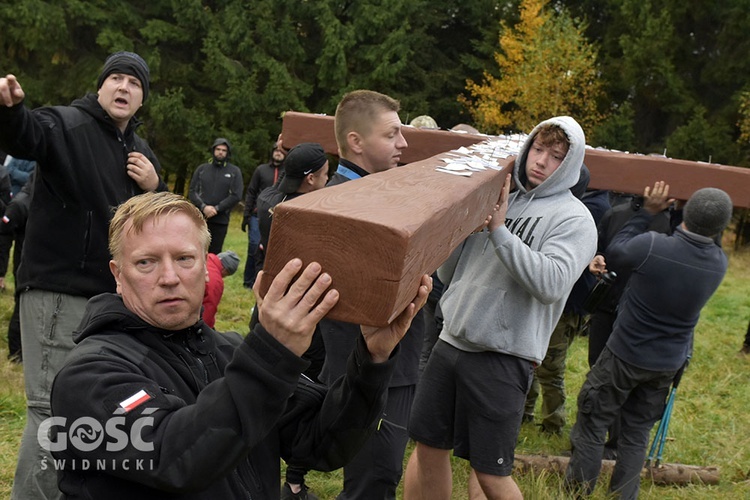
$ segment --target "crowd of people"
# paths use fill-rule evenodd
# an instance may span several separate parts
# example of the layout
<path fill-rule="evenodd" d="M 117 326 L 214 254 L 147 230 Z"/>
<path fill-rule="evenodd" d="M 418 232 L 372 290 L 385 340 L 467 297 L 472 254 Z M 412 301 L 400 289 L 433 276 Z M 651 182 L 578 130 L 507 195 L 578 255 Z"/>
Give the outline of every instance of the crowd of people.
<path fill-rule="evenodd" d="M 304 480 L 308 471 L 344 469 L 339 499 L 393 499 L 403 478 L 404 499 L 449 499 L 453 493 L 451 454 L 470 463 L 469 498 L 515 499 L 524 496 L 512 476 L 515 449 L 522 424 L 535 421 L 536 397 L 541 393 L 541 431 L 560 435 L 565 428 L 565 354 L 574 337 L 588 335 L 590 371 L 580 392 L 565 483 L 572 496 L 590 494 L 597 483 L 602 457 L 618 460 L 608 489 L 624 498 L 636 498 L 650 429 L 662 414 L 669 389 L 692 355 L 692 336 L 701 310 L 720 284 L 728 265 L 719 237 L 732 218 L 732 201 L 725 192 L 711 187 L 698 190 L 684 203 L 669 197 L 669 186 L 662 180 L 620 204 L 607 192 L 588 189 L 584 132 L 574 118 L 561 116 L 542 121 L 529 133 L 483 226 L 464 240 L 433 276 L 423 275 L 413 299 L 388 326 L 375 328 L 325 318 L 340 298 L 329 276 L 317 262 L 290 260 L 248 312 L 250 330 L 245 336 L 214 330 L 225 279 L 239 269 L 241 257 L 223 247 L 232 211 L 243 200 L 243 179 L 227 138 L 214 139 L 210 160 L 195 169 L 187 198 L 168 191 L 156 154 L 138 134 L 137 112 L 149 96 L 150 69 L 144 59 L 132 52 L 116 52 L 106 59 L 95 91 L 67 105 L 28 109 L 21 84 L 12 74 L 0 79 L 0 148 L 9 154 L 7 197 L 1 194 L 5 216 L 0 226 L 0 270 L 13 248 L 16 306 L 8 331 L 10 358 L 23 364 L 27 414 L 11 498 L 255 498 L 316 499 Z M 334 168 L 320 144 L 302 143 L 286 151 L 281 140 L 274 144 L 269 162 L 257 167 L 245 191 L 242 227 L 249 239 L 242 285 L 252 289 L 261 275 L 275 206 L 308 193 L 398 167 L 406 147 L 397 100 L 373 90 L 355 90 L 344 95 L 336 108 L 334 127 L 339 154 Z M 606 298 L 588 311 L 586 299 L 599 277 L 617 274 Z M 103 432 L 100 441 L 83 442 L 72 431 L 82 420 Z M 416 446 L 401 470 L 410 438 Z M 286 461 L 286 477 L 281 480 L 279 459 Z M 748 337 L 741 352 L 750 353 Z"/>

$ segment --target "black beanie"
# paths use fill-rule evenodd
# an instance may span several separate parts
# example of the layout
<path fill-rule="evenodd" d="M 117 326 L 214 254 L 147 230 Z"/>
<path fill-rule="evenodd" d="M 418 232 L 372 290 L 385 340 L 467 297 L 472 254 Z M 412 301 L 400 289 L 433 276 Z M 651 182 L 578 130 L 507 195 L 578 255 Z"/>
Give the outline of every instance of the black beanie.
<path fill-rule="evenodd" d="M 701 188 L 693 194 L 684 206 L 683 213 L 683 220 L 688 231 L 708 237 L 712 237 L 721 233 L 731 220 L 733 204 L 728 194 L 719 188 Z"/>
<path fill-rule="evenodd" d="M 106 60 L 104 66 L 97 83 L 97 90 L 101 87 L 108 76 L 113 73 L 118 73 L 130 75 L 136 77 L 141 83 L 143 91 L 143 102 L 145 102 L 149 93 L 149 69 L 147 64 L 143 58 L 132 52 L 122 51 L 111 54 Z"/>

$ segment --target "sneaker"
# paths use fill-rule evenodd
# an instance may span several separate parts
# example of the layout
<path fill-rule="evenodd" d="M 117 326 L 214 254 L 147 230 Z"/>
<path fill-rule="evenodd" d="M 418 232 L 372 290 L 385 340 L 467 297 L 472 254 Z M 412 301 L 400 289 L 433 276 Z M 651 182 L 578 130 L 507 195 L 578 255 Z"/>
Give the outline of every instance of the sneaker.
<path fill-rule="evenodd" d="M 534 415 L 532 414 L 528 414 L 524 413 L 522 417 L 522 423 L 532 423 L 534 420 Z"/>
<path fill-rule="evenodd" d="M 319 500 L 317 496 L 310 492 L 306 484 L 302 484 L 299 492 L 295 494 L 292 491 L 288 483 L 285 482 L 281 490 L 281 500 Z"/>

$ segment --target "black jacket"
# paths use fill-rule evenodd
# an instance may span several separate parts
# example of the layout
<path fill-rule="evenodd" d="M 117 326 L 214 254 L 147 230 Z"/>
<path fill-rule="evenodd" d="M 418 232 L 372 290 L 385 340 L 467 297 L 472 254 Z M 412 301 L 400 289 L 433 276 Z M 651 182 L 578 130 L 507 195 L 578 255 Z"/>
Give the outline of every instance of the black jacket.
<path fill-rule="evenodd" d="M 678 369 L 684 365 L 691 351 L 693 334 L 702 309 L 721 283 L 728 266 L 727 256 L 713 239 L 690 232 L 678 227 L 671 236 L 648 230 L 655 217 L 644 210 L 632 217 L 615 236 L 607 248 L 608 261 L 629 274 L 629 280 L 618 307 L 618 315 L 606 346 L 621 360 L 645 370 L 666 372 Z"/>
<path fill-rule="evenodd" d="M 189 189 L 189 199 L 202 211 L 206 205 L 215 206 L 218 212 L 211 220 L 218 224 L 229 224 L 231 211 L 241 200 L 243 185 L 242 173 L 238 167 L 228 162 L 218 162 L 214 161 L 200 165 L 193 174 Z"/>
<path fill-rule="evenodd" d="M 274 185 L 278 182 L 283 170 L 282 166 L 276 166 L 271 163 L 266 163 L 258 166 L 254 172 L 248 185 L 245 196 L 244 218 L 247 219 L 256 214 L 257 204 L 258 197 L 263 190 Z"/>
<path fill-rule="evenodd" d="M 52 452 L 58 466 L 64 462 L 58 485 L 68 498 L 147 499 L 267 499 L 280 498 L 280 457 L 312 469 L 333 470 L 344 465 L 373 431 L 385 402 L 385 396 L 395 359 L 382 364 L 372 364 L 362 337 L 349 361 L 347 373 L 326 392 L 317 384 L 301 382 L 300 374 L 308 364 L 285 348 L 259 326 L 243 340 L 237 335 L 219 334 L 201 322 L 183 331 L 163 331 L 149 325 L 126 309 L 118 295 L 104 294 L 90 300 L 76 340 L 77 344 L 54 382 L 51 397 L 53 416 L 66 418 L 53 429 L 52 442 L 61 443 L 59 432 L 68 432 L 81 417 L 92 417 L 104 430 L 113 418 L 120 417 L 119 427 L 127 436 L 140 435 L 142 443 L 137 447 L 131 438 L 121 451 L 106 451 L 107 438 L 91 451 L 83 452 L 69 438 L 64 450 Z M 120 403 L 143 390 L 150 399 L 122 416 L 117 412 Z M 81 471 L 87 459 L 90 469 Z"/>
<path fill-rule="evenodd" d="M 626 203 L 622 203 L 611 208 L 597 224 L 598 236 L 598 248 L 597 253 L 605 256 L 608 271 L 615 271 L 618 277 L 607 293 L 606 297 L 599 305 L 597 309 L 610 314 L 615 313 L 621 297 L 627 286 L 630 273 L 627 269 L 622 268 L 615 262 L 611 262 L 607 248 L 622 228 L 635 216 L 641 214 L 646 210 L 642 207 L 642 198 L 636 197 Z M 671 233 L 670 222 L 670 214 L 665 211 L 650 219 L 648 230 L 666 234 Z"/>
<path fill-rule="evenodd" d="M 25 235 L 25 231 L 29 210 L 32 190 L 30 185 L 26 185 L 13 198 L 10 204 L 6 207 L 5 212 L 0 223 L 0 276 L 6 276 L 11 247 L 13 245 L 13 275 L 17 277 L 17 272 L 21 259 Z"/>
<path fill-rule="evenodd" d="M 116 289 L 114 279 L 109 270 L 108 227 L 114 208 L 127 199 L 143 192 L 127 174 L 126 168 L 128 152 L 137 151 L 147 156 L 159 173 L 160 164 L 146 142 L 134 133 L 140 122 L 132 118 L 123 135 L 100 105 L 95 94 L 89 94 L 67 106 L 44 107 L 31 111 L 21 104 L 9 108 L 0 106 L 0 148 L 13 156 L 37 161 L 34 191 L 26 231 L 25 247 L 18 273 L 18 289 L 33 288 L 87 297 Z M 166 185 L 160 181 L 159 190 L 166 190 Z"/>

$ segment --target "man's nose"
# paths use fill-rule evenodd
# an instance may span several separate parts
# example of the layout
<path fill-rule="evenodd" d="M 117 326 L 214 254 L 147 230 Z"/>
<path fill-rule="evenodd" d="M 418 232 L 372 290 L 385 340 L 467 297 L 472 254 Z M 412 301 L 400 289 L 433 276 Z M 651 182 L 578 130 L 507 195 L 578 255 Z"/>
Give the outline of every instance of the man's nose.
<path fill-rule="evenodd" d="M 405 149 L 409 146 L 405 138 L 401 132 L 399 132 L 399 139 L 397 142 L 396 147 L 399 149 Z"/>
<path fill-rule="evenodd" d="M 546 168 L 546 164 L 548 163 L 550 155 L 548 152 L 545 152 L 540 154 L 537 158 L 537 164 L 542 167 Z"/>
<path fill-rule="evenodd" d="M 171 261 L 167 261 L 161 266 L 159 278 L 159 284 L 167 286 L 173 285 L 179 282 L 179 277 L 177 273 L 175 264 Z"/>

